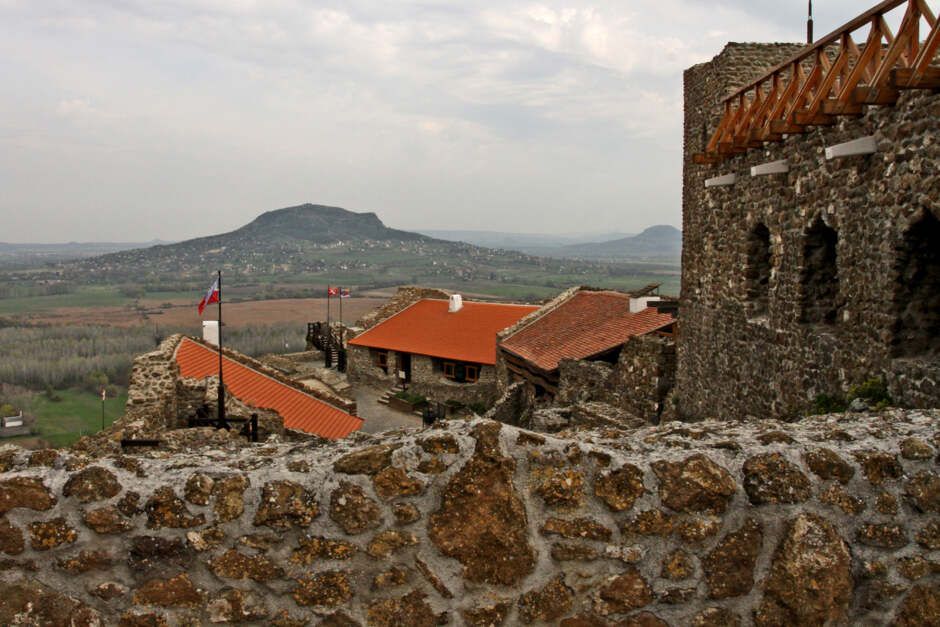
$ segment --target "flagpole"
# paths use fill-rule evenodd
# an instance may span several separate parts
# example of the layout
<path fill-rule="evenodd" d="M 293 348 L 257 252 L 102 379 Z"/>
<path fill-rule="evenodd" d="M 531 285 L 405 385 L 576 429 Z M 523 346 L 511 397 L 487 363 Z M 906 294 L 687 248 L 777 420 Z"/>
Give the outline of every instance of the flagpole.
<path fill-rule="evenodd" d="M 222 331 L 222 287 L 221 270 L 217 270 L 217 278 L 219 294 L 218 303 L 218 342 L 219 364 L 218 404 L 218 410 L 217 414 L 220 428 L 225 425 L 225 398 L 223 376 Z"/>

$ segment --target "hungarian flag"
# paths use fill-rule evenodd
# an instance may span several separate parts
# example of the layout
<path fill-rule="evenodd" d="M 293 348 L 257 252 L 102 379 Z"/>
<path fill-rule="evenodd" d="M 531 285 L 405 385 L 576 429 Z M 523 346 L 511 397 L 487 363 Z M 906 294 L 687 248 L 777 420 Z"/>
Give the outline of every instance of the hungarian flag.
<path fill-rule="evenodd" d="M 328 286 L 328 290 L 327 293 L 328 297 L 332 297 L 339 296 L 340 294 L 340 288 L 338 287 Z"/>
<path fill-rule="evenodd" d="M 199 304 L 198 311 L 201 316 L 206 306 L 210 304 L 219 302 L 220 298 L 219 282 L 217 277 Z"/>
<path fill-rule="evenodd" d="M 340 297 L 343 298 L 349 298 L 350 296 L 350 289 L 348 288 L 341 288 L 340 291 Z"/>

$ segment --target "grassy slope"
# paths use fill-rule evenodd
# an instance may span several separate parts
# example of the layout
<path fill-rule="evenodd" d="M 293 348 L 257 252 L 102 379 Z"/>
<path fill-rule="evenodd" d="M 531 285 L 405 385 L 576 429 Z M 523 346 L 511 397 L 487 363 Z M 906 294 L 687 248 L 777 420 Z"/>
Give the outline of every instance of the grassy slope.
<path fill-rule="evenodd" d="M 47 440 L 55 447 L 67 446 L 77 441 L 80 437 L 100 430 L 101 426 L 101 401 L 98 395 L 90 392 L 74 390 L 64 390 L 55 392 L 62 399 L 57 402 L 49 400 L 42 394 L 35 395 L 26 410 L 36 417 L 36 426 L 41 437 Z M 126 392 L 115 398 L 110 398 L 105 401 L 105 426 L 109 425 L 123 414 L 127 398 Z"/>

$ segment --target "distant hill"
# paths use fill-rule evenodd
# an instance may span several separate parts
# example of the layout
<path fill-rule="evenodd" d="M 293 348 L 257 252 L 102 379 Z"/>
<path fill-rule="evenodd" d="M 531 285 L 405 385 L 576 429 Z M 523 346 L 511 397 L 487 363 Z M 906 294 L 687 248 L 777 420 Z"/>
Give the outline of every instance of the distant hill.
<path fill-rule="evenodd" d="M 350 240 L 387 240 L 414 241 L 430 239 L 420 234 L 387 228 L 375 213 L 356 213 L 342 208 L 322 205 L 305 204 L 266 212 L 248 224 L 232 232 L 188 241 L 182 244 L 193 245 L 202 243 L 232 245 L 242 242 L 259 243 L 279 243 L 297 241 L 326 244 Z"/>
<path fill-rule="evenodd" d="M 231 232 L 80 260 L 63 266 L 63 278 L 77 283 L 142 283 L 148 291 L 191 289 L 218 268 L 237 281 L 228 285 L 313 285 L 327 281 L 359 286 L 385 286 L 406 283 L 457 286 L 464 284 L 465 291 L 520 292 L 507 286 L 541 286 L 540 295 L 577 283 L 599 284 L 609 282 L 619 286 L 633 270 L 604 263 L 540 257 L 510 250 L 487 248 L 386 227 L 374 213 L 358 213 L 337 207 L 308 204 L 265 212 L 250 223 Z"/>
<path fill-rule="evenodd" d="M 0 267 L 10 268 L 20 266 L 25 267 L 34 266 L 38 264 L 59 262 L 133 249 L 169 243 L 161 240 L 154 240 L 147 242 L 78 242 L 56 243 L 12 243 L 0 242 Z"/>
<path fill-rule="evenodd" d="M 682 237 L 680 229 L 667 225 L 657 225 L 648 228 L 637 235 L 609 241 L 565 246 L 547 253 L 551 255 L 579 259 L 618 261 L 637 260 L 656 260 L 660 261 L 671 260 L 678 262 L 681 256 Z"/>
<path fill-rule="evenodd" d="M 421 230 L 420 233 L 439 239 L 453 241 L 460 241 L 483 247 L 515 250 L 532 254 L 539 254 L 543 251 L 569 245 L 601 241 L 608 241 L 631 236 L 634 234 L 615 232 L 607 233 L 563 234 L 550 234 L 507 232 L 476 230 Z"/>

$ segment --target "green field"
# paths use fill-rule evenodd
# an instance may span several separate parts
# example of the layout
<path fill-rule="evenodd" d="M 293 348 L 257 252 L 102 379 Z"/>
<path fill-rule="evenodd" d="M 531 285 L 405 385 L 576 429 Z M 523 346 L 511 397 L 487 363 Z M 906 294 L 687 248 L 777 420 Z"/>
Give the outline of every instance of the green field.
<path fill-rule="evenodd" d="M 50 442 L 53 447 L 62 447 L 71 445 L 81 437 L 99 431 L 102 426 L 102 405 L 99 395 L 90 392 L 75 390 L 58 390 L 54 394 L 62 400 L 56 401 L 48 399 L 45 394 L 35 394 L 24 408 L 26 412 L 35 416 L 38 436 Z M 104 404 L 104 425 L 108 426 L 124 413 L 127 396 L 126 392 L 122 392 L 118 397 L 107 399 Z"/>
<path fill-rule="evenodd" d="M 42 313 L 65 307 L 111 307 L 132 306 L 138 299 L 121 293 L 121 287 L 114 285 L 82 285 L 67 293 L 44 296 L 22 296 L 6 298 L 0 298 L 0 315 L 18 315 Z M 197 290 L 191 292 L 169 291 L 146 292 L 139 300 L 143 306 L 155 306 L 165 302 L 189 298 L 197 303 L 201 295 Z"/>

